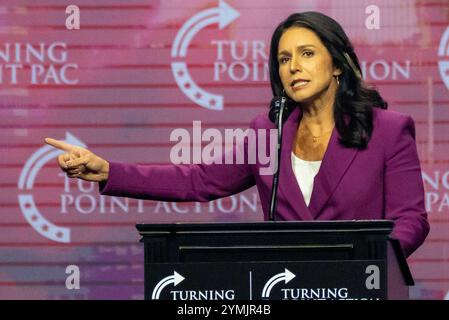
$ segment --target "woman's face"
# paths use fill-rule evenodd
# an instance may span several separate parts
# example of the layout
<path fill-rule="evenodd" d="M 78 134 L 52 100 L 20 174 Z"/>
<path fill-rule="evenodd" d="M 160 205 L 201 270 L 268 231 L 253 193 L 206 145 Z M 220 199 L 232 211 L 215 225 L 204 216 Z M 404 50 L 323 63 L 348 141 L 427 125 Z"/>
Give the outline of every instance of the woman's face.
<path fill-rule="evenodd" d="M 278 52 L 279 72 L 280 78 L 285 91 L 290 98 L 299 103 L 312 103 L 318 99 L 334 98 L 337 86 L 334 76 L 339 75 L 341 72 L 333 66 L 332 57 L 317 35 L 309 29 L 301 27 L 290 27 L 282 35 L 279 42 Z"/>

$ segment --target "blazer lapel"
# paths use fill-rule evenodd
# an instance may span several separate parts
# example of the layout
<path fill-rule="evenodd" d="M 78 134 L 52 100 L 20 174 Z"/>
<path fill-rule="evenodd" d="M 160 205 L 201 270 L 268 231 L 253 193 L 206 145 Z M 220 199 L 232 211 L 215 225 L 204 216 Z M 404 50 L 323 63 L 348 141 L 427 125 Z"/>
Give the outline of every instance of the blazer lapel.
<path fill-rule="evenodd" d="M 314 180 L 314 184 L 310 202 L 308 208 L 306 204 L 301 190 L 294 174 L 291 161 L 291 156 L 294 138 L 296 134 L 298 125 L 302 117 L 302 112 L 300 108 L 296 107 L 287 120 L 284 126 L 281 156 L 280 181 L 279 185 L 280 191 L 286 198 L 295 212 L 293 218 L 300 220 L 312 220 L 317 218 L 325 205 L 337 187 L 358 152 L 357 148 L 347 148 L 341 145 L 338 140 L 340 137 L 336 128 L 334 128 L 326 151 L 324 155 L 320 169 Z"/>
<path fill-rule="evenodd" d="M 281 162 L 279 181 L 279 190 L 290 204 L 293 211 L 291 219 L 296 220 L 314 220 L 304 200 L 303 195 L 293 171 L 291 160 L 292 146 L 299 122 L 303 114 L 298 106 L 292 112 L 283 127 L 283 137 L 280 164 Z"/>
<path fill-rule="evenodd" d="M 355 148 L 348 148 L 341 145 L 338 140 L 340 137 L 336 128 L 334 128 L 326 151 L 324 156 L 318 173 L 315 177 L 311 200 L 308 207 L 313 217 L 316 219 L 336 188 L 359 151 Z"/>

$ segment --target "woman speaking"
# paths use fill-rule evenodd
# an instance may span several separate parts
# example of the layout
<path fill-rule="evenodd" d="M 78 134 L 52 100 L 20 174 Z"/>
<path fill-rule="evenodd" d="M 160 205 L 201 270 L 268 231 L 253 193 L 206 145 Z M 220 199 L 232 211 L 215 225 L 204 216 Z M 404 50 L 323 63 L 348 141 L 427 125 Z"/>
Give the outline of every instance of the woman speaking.
<path fill-rule="evenodd" d="M 421 245 L 429 232 L 420 165 L 416 147 L 414 122 L 410 116 L 387 110 L 387 104 L 376 90 L 367 87 L 363 82 L 359 61 L 347 36 L 340 25 L 330 17 L 317 12 L 305 12 L 291 15 L 277 27 L 271 39 L 269 64 L 271 85 L 274 96 L 286 98 L 286 120 L 282 131 L 283 141 L 280 158 L 280 179 L 275 220 L 357 220 L 386 219 L 395 221 L 391 236 L 399 240 L 406 257 Z M 260 174 L 261 163 L 220 164 L 138 165 L 110 162 L 85 149 L 47 138 L 45 142 L 64 151 L 58 158 L 59 165 L 70 177 L 99 182 L 101 194 L 167 201 L 208 201 L 238 193 L 257 184 L 265 219 L 269 211 L 272 176 Z M 275 128 L 268 111 L 252 119 L 250 129 L 270 131 Z M 243 150 L 250 151 L 244 143 Z"/>

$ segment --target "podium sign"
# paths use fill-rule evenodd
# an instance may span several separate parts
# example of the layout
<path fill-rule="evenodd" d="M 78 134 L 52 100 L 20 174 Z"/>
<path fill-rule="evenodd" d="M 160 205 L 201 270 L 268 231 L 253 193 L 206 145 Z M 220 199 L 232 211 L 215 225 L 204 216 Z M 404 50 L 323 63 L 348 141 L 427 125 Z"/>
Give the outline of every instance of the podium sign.
<path fill-rule="evenodd" d="M 334 300 L 408 299 L 408 286 L 414 283 L 397 240 L 388 238 L 392 228 L 392 221 L 337 221 L 226 223 L 180 224 L 141 224 L 137 226 L 145 246 L 145 298 L 169 300 L 307 300 L 311 299 Z"/>
<path fill-rule="evenodd" d="M 152 299 L 177 300 L 306 300 L 314 299 L 321 300 L 335 299 L 340 300 L 370 300 L 387 298 L 385 265 L 382 261 L 375 260 L 371 261 L 328 261 L 306 262 L 220 263 L 201 263 L 153 264 L 148 267 L 147 288 L 146 296 Z"/>

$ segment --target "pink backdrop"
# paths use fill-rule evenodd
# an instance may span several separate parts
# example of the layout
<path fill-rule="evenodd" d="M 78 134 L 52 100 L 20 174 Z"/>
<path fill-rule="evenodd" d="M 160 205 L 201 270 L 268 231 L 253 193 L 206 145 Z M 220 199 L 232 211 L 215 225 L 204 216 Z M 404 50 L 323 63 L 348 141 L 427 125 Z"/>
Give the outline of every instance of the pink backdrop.
<path fill-rule="evenodd" d="M 422 166 L 431 231 L 426 243 L 408 260 L 417 284 L 411 291 L 412 298 L 444 299 L 449 290 L 449 73 L 444 63 L 449 63 L 449 5 L 447 0 L 401 0 L 375 1 L 380 10 L 380 28 L 372 30 L 364 26 L 368 15 L 364 9 L 373 2 L 357 0 L 335 1 L 326 0 L 306 1 L 227 0 L 219 6 L 219 0 L 184 1 L 114 0 L 93 1 L 89 0 L 0 0 L 0 298 L 51 299 L 143 299 L 143 249 L 134 226 L 137 222 L 262 220 L 256 188 L 228 198 L 208 203 L 177 204 L 105 197 L 99 197 L 96 185 L 66 180 L 57 167 L 53 150 L 44 146 L 43 139 L 48 136 L 84 144 L 98 154 L 110 160 L 146 163 L 168 163 L 171 146 L 170 133 L 175 128 L 191 128 L 193 120 L 202 120 L 202 128 L 246 128 L 251 118 L 266 109 L 271 96 L 266 65 L 271 33 L 279 22 L 293 12 L 315 10 L 328 14 L 341 23 L 352 40 L 363 67 L 365 80 L 378 88 L 392 109 L 412 115 L 416 123 L 418 148 Z M 77 4 L 81 11 L 81 29 L 69 30 L 65 27 L 66 5 Z M 81 289 L 66 290 L 67 265 L 78 265 L 81 272 Z M 175 63 L 183 63 L 187 70 L 177 69 Z M 176 82 L 189 84 L 181 89 Z M 187 81 L 188 73 L 194 82 Z"/>

